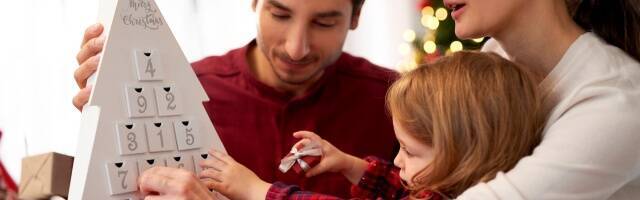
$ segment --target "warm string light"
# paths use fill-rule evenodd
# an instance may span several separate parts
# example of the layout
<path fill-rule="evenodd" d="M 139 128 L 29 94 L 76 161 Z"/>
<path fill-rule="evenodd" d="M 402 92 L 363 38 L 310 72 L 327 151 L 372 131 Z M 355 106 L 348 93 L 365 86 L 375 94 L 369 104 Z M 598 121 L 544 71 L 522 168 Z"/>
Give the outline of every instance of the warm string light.
<path fill-rule="evenodd" d="M 423 26 L 428 28 L 432 30 L 436 30 L 437 29 L 439 25 L 439 20 L 435 17 L 430 15 L 426 15 L 422 17 L 421 22 Z"/>
<path fill-rule="evenodd" d="M 436 50 L 437 46 L 434 41 L 426 41 L 423 46 L 423 50 L 427 53 L 430 54 L 434 53 Z"/>
<path fill-rule="evenodd" d="M 446 9 L 442 8 L 438 8 L 435 12 L 435 16 L 438 20 L 443 21 L 447 18 L 448 13 Z"/>
<path fill-rule="evenodd" d="M 402 72 L 406 72 L 414 69 L 417 68 L 418 65 L 415 60 L 411 58 L 410 58 L 405 59 L 405 60 L 398 63 L 397 66 L 398 71 Z"/>
<path fill-rule="evenodd" d="M 405 30 L 403 34 L 403 37 L 406 42 L 412 42 L 416 39 L 416 35 L 415 31 L 408 29 L 409 30 Z"/>
<path fill-rule="evenodd" d="M 427 6 L 423 8 L 421 12 L 423 16 L 433 16 L 435 12 L 433 8 L 434 7 L 428 6 Z"/>
<path fill-rule="evenodd" d="M 450 44 L 450 50 L 451 52 L 455 52 L 463 50 L 463 44 L 459 41 L 455 41 Z"/>

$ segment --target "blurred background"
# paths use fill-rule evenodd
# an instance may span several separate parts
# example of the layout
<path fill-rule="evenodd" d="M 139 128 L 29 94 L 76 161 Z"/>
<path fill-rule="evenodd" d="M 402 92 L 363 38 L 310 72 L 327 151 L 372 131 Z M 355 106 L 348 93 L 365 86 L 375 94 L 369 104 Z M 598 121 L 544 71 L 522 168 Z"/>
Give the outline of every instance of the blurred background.
<path fill-rule="evenodd" d="M 0 161 L 15 180 L 19 179 L 21 157 L 52 151 L 74 156 L 76 148 L 81 114 L 70 102 L 78 90 L 72 74 L 78 65 L 75 58 L 80 46 L 84 29 L 97 21 L 98 0 L 1 0 L 0 5 L 0 129 L 3 133 L 0 142 Z M 349 33 L 344 51 L 366 58 L 379 65 L 401 71 L 412 69 L 420 63 L 432 60 L 453 51 L 479 48 L 484 39 L 460 41 L 453 34 L 453 22 L 439 0 L 368 0 L 365 4 L 358 29 Z M 255 15 L 251 9 L 251 0 L 155 0 L 189 61 L 196 61 L 206 56 L 223 54 L 229 50 L 243 46 L 255 37 Z"/>

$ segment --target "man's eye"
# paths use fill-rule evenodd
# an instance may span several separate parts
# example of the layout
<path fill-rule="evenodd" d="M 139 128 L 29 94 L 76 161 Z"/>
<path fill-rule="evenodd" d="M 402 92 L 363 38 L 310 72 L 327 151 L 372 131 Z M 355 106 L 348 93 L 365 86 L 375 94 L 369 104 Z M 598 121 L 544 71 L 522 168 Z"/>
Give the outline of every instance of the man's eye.
<path fill-rule="evenodd" d="M 321 27 L 327 27 L 325 28 L 332 27 L 335 25 L 335 22 L 327 22 L 321 21 L 317 21 L 314 23 Z"/>
<path fill-rule="evenodd" d="M 277 19 L 287 19 L 291 16 L 284 14 L 283 14 L 272 13 L 272 16 Z"/>

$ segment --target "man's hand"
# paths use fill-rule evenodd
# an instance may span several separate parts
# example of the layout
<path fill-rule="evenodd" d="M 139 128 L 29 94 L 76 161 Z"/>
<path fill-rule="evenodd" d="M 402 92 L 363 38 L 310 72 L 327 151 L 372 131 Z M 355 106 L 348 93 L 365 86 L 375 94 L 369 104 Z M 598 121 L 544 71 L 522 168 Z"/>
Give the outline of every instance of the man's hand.
<path fill-rule="evenodd" d="M 210 150 L 209 153 L 212 157 L 211 159 L 207 159 L 200 162 L 200 166 L 204 169 L 199 176 L 200 176 L 207 187 L 221 193 L 231 199 L 265 199 L 267 193 L 271 185 L 262 180 L 253 172 L 227 155 L 223 153 L 214 150 Z"/>
<path fill-rule="evenodd" d="M 214 198 L 209 191 L 192 172 L 186 170 L 166 167 L 154 167 L 142 173 L 138 180 L 139 189 L 145 200 L 167 200 L 171 199 L 182 200 L 212 200 Z"/>
<path fill-rule="evenodd" d="M 104 27 L 98 23 L 86 29 L 81 46 L 81 49 L 76 57 L 79 66 L 74 73 L 74 77 L 78 86 L 81 89 L 73 99 L 73 104 L 78 110 L 82 110 L 82 108 L 88 101 L 92 86 L 87 86 L 87 80 L 97 69 L 100 58 L 100 53 L 102 52 L 104 41 L 104 37 L 98 37 L 102 34 Z"/>
<path fill-rule="evenodd" d="M 294 146 L 305 145 L 313 141 L 320 144 L 323 153 L 321 161 L 315 166 L 305 173 L 308 178 L 325 172 L 334 172 L 341 173 L 353 184 L 357 184 L 367 168 L 367 162 L 361 159 L 343 152 L 328 142 L 312 132 L 306 131 L 298 131 L 293 134 L 294 137 L 302 139 Z"/>

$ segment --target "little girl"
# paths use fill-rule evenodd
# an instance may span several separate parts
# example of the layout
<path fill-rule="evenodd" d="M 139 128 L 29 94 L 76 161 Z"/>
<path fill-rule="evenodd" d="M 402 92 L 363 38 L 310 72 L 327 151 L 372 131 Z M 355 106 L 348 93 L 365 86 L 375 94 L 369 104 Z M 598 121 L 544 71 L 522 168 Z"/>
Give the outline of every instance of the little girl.
<path fill-rule="evenodd" d="M 471 52 L 458 52 L 404 74 L 390 88 L 387 95 L 387 106 L 393 118 L 395 133 L 401 147 L 392 165 L 388 162 L 372 157 L 363 160 L 342 152 L 316 134 L 304 131 L 294 133 L 294 137 L 303 139 L 296 145 L 303 145 L 313 141 L 321 144 L 323 156 L 319 164 L 308 171 L 305 176 L 312 176 L 325 172 L 341 173 L 354 184 L 352 191 L 353 198 L 374 199 L 399 199 L 410 198 L 433 199 L 454 198 L 473 185 L 493 179 L 496 175 L 513 168 L 520 159 L 530 154 L 541 139 L 541 131 L 546 116 L 541 104 L 542 100 L 537 85 L 539 80 L 517 65 L 494 54 Z M 201 165 L 208 168 L 199 175 L 209 188 L 220 192 L 233 199 L 322 199 L 339 199 L 334 197 L 303 191 L 298 187 L 278 182 L 270 184 L 261 180 L 253 173 L 227 155 L 213 151 L 209 152 L 215 159 L 202 161 Z"/>

